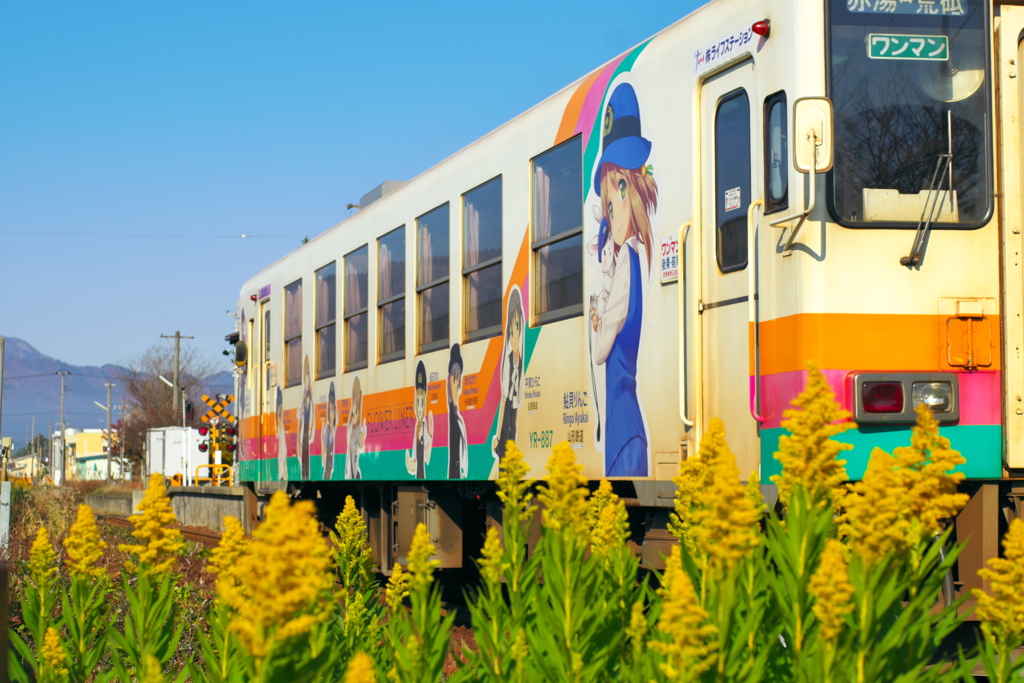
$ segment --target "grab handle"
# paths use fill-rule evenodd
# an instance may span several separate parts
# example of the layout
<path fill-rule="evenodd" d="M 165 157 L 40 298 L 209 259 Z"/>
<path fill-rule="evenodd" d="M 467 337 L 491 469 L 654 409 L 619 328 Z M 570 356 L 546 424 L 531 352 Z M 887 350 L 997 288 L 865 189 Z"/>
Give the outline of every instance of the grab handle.
<path fill-rule="evenodd" d="M 750 411 L 753 418 L 759 423 L 765 423 L 765 418 L 759 414 L 760 404 L 759 327 L 757 314 L 758 254 L 756 235 L 757 230 L 754 218 L 754 213 L 756 208 L 763 205 L 763 199 L 759 198 L 750 204 L 747 214 L 748 240 L 748 302 L 749 338 L 752 384 L 750 394 Z"/>
<path fill-rule="evenodd" d="M 679 408 L 681 420 L 686 427 L 693 427 L 693 422 L 687 416 L 687 366 L 685 350 L 685 287 L 684 276 L 685 261 L 684 256 L 685 252 L 684 247 L 687 233 L 692 226 L 692 222 L 686 222 L 680 226 L 678 234 L 678 241 L 680 272 L 678 294 L 678 326 L 679 360 Z"/>

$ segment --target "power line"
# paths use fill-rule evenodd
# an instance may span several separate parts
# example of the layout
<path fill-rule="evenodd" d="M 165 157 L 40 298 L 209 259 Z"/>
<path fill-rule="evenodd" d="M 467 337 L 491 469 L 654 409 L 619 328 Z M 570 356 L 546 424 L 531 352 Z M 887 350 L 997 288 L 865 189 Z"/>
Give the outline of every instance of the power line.
<path fill-rule="evenodd" d="M 303 234 L 272 234 L 252 235 L 248 234 L 232 235 L 198 234 L 186 235 L 178 233 L 158 234 L 116 233 L 92 233 L 70 232 L 26 232 L 17 231 L 13 232 L 0 232 L 0 235 L 13 236 L 45 236 L 68 237 L 99 237 L 122 238 L 168 238 L 179 239 L 183 238 L 192 239 L 249 239 L 272 238 L 303 238 Z"/>

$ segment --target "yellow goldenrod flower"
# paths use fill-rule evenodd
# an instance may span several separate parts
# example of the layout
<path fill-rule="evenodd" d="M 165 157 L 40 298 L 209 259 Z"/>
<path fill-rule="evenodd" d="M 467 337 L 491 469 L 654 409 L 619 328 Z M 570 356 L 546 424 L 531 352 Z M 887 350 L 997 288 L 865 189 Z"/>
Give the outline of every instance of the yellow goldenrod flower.
<path fill-rule="evenodd" d="M 376 675 L 372 661 L 366 654 L 359 652 L 349 662 L 344 679 L 344 683 L 376 683 Z"/>
<path fill-rule="evenodd" d="M 238 586 L 237 565 L 238 560 L 246 550 L 247 545 L 242 523 L 236 518 L 232 516 L 224 516 L 225 530 L 217 547 L 212 550 L 209 562 L 206 571 L 217 575 L 217 583 L 219 588 L 222 582 L 226 585 Z"/>
<path fill-rule="evenodd" d="M 624 503 L 612 493 L 612 498 L 606 501 L 590 534 L 590 546 L 592 555 L 601 561 L 607 559 L 614 548 L 624 547 L 629 535 L 628 516 Z"/>
<path fill-rule="evenodd" d="M 606 479 L 602 479 L 597 490 L 591 494 L 588 500 L 587 511 L 587 518 L 588 528 L 592 531 L 596 526 L 604 507 L 610 502 L 618 499 L 612 488 L 611 482 Z"/>
<path fill-rule="evenodd" d="M 29 570 L 33 586 L 38 590 L 43 591 L 57 571 L 57 557 L 45 527 L 40 527 L 30 550 Z"/>
<path fill-rule="evenodd" d="M 436 547 L 430 541 L 429 534 L 424 524 L 418 523 L 415 529 L 408 556 L 408 568 L 411 575 L 410 587 L 412 591 L 417 592 L 428 589 L 433 580 L 433 571 L 441 565 L 439 560 L 430 560 L 429 558 L 437 553 Z"/>
<path fill-rule="evenodd" d="M 662 610 L 656 626 L 659 635 L 650 644 L 653 649 L 661 654 L 665 659 L 659 666 L 669 680 L 682 682 L 698 680 L 701 675 L 715 664 L 717 644 L 711 640 L 717 629 L 714 625 L 706 623 L 710 615 L 700 605 L 690 578 L 682 568 L 679 546 L 673 546 L 662 580 L 662 585 L 658 592 L 662 598 Z"/>
<path fill-rule="evenodd" d="M 846 618 L 854 609 L 852 598 L 854 589 L 849 580 L 843 545 L 839 540 L 828 539 L 818 567 L 810 580 L 808 591 L 815 599 L 812 610 L 819 623 L 823 637 L 829 641 L 835 640 L 841 631 Z"/>
<path fill-rule="evenodd" d="M 390 610 L 393 612 L 401 608 L 403 600 L 409 596 L 409 592 L 410 578 L 407 572 L 404 572 L 401 564 L 395 564 L 385 590 L 385 600 Z"/>
<path fill-rule="evenodd" d="M 65 661 L 65 655 L 58 632 L 52 627 L 47 627 L 44 637 L 44 641 L 40 649 L 40 657 L 46 670 L 58 675 L 68 674 L 68 670 L 64 667 Z"/>
<path fill-rule="evenodd" d="M 574 451 L 566 441 L 555 445 L 547 466 L 548 474 L 546 484 L 540 487 L 538 498 L 544 506 L 542 515 L 545 525 L 552 530 L 571 532 L 582 538 L 587 534 L 587 501 L 586 478 L 582 476 L 582 466 L 576 462 Z"/>
<path fill-rule="evenodd" d="M 644 609 L 644 605 L 642 600 L 638 600 L 632 605 L 631 612 L 630 621 L 626 631 L 627 641 L 635 646 L 642 646 L 647 636 L 648 624 Z"/>
<path fill-rule="evenodd" d="M 346 496 L 344 507 L 336 522 L 335 531 L 330 531 L 330 537 L 335 547 L 332 554 L 339 570 L 342 584 L 347 589 L 358 589 L 369 584 L 373 574 L 373 563 L 372 552 L 367 541 L 368 536 L 365 523 L 351 496 Z M 347 596 L 347 590 L 342 597 Z"/>
<path fill-rule="evenodd" d="M 78 509 L 77 518 L 64 541 L 64 545 L 67 555 L 66 564 L 72 576 L 99 578 L 105 574 L 105 570 L 98 564 L 107 545 L 100 537 L 94 514 L 89 506 L 81 504 Z"/>
<path fill-rule="evenodd" d="M 146 654 L 144 658 L 144 672 L 140 683 L 164 683 L 165 679 L 163 673 L 159 660 L 151 654 Z"/>
<path fill-rule="evenodd" d="M 1020 646 L 1024 638 L 1024 601 L 1020 600 L 1024 592 L 1024 521 L 1014 518 L 1003 541 L 1004 557 L 988 559 L 988 568 L 979 569 L 978 575 L 989 583 L 990 593 L 976 588 L 971 593 L 977 601 L 976 613 L 981 620 L 982 631 L 987 639 L 996 647 L 1007 652 Z"/>
<path fill-rule="evenodd" d="M 941 519 L 954 517 L 967 502 L 968 495 L 955 492 L 964 475 L 948 471 L 964 460 L 959 453 L 949 449 L 949 440 L 938 435 L 938 426 L 925 406 L 918 406 L 918 423 L 913 430 L 912 446 L 896 448 L 893 456 L 877 448 L 872 452 L 863 480 L 853 485 L 843 500 L 844 512 L 842 531 L 850 540 L 851 549 L 869 564 L 890 553 L 905 554 L 919 543 L 941 532 Z"/>
<path fill-rule="evenodd" d="M 315 506 L 311 501 L 301 501 L 291 505 L 286 494 L 278 490 L 272 497 L 266 511 L 266 519 L 255 531 L 247 547 L 235 562 L 237 583 L 218 582 L 218 593 L 233 614 L 230 626 L 250 654 L 257 657 L 266 657 L 272 644 L 308 632 L 313 625 L 325 618 L 324 608 L 330 601 L 325 599 L 333 584 L 330 551 L 314 516 Z"/>
<path fill-rule="evenodd" d="M 783 472 L 770 478 L 778 487 L 780 500 L 787 505 L 794 490 L 799 487 L 806 491 L 809 505 L 815 505 L 833 501 L 833 490 L 848 479 L 845 469 L 846 460 L 838 459 L 838 455 L 853 446 L 835 441 L 833 437 L 855 427 L 849 412 L 842 409 L 824 375 L 816 366 L 810 365 L 806 388 L 792 403 L 797 409 L 785 410 L 782 425 L 790 434 L 780 436 L 778 452 L 774 456 L 783 466 Z"/>
<path fill-rule="evenodd" d="M 132 534 L 141 544 L 119 544 L 119 550 L 138 556 L 135 561 L 125 562 L 129 571 L 157 578 L 173 569 L 177 552 L 184 546 L 181 531 L 167 526 L 176 521 L 166 490 L 163 475 L 154 472 L 151 476 L 137 514 L 130 516 L 134 527 Z"/>
<path fill-rule="evenodd" d="M 487 583 L 496 584 L 500 582 L 506 568 L 503 551 L 500 540 L 500 534 L 497 527 L 492 526 L 488 528 L 479 563 L 481 575 Z"/>
<path fill-rule="evenodd" d="M 523 519 L 533 512 L 533 508 L 529 503 L 528 491 L 534 482 L 526 478 L 530 468 L 524 461 L 524 455 L 513 441 L 508 441 L 505 458 L 500 462 L 499 475 L 496 481 L 498 498 L 503 502 L 505 516 Z"/>
<path fill-rule="evenodd" d="M 702 442 L 699 454 L 705 465 L 701 487 L 694 493 L 690 515 L 690 531 L 700 554 L 718 574 L 729 573 L 739 560 L 749 555 L 760 542 L 759 522 L 763 511 L 740 480 L 735 458 L 725 442 L 724 424 L 716 418 L 712 420 Z"/>
<path fill-rule="evenodd" d="M 674 512 L 670 514 L 669 530 L 686 548 L 690 555 L 696 557 L 698 553 L 692 518 L 696 495 L 705 485 L 704 477 L 705 465 L 699 455 L 680 462 L 679 473 L 673 480 L 676 487 L 674 495 Z"/>

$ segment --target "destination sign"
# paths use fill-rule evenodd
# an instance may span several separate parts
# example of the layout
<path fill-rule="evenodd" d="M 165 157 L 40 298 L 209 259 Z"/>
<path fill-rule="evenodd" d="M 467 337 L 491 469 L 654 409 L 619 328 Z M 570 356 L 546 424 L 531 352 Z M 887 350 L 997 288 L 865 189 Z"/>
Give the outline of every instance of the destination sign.
<path fill-rule="evenodd" d="M 867 38 L 868 56 L 872 59 L 909 60 L 928 61 L 945 61 L 949 59 L 949 42 L 946 36 L 931 36 L 888 34 L 869 34 Z"/>
<path fill-rule="evenodd" d="M 948 16 L 964 16 L 966 12 L 967 0 L 846 0 L 848 11 L 858 13 L 893 14 L 910 14 Z"/>

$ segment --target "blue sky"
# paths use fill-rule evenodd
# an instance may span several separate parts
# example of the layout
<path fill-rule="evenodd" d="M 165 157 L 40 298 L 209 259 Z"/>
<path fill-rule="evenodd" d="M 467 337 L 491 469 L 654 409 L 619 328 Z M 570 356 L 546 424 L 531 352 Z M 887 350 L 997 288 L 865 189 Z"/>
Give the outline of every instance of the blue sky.
<path fill-rule="evenodd" d="M 44 353 L 80 366 L 126 361 L 178 329 L 211 358 L 224 349 L 241 283 L 248 277 L 349 214 L 345 207 L 384 180 L 411 178 L 698 7 L 701 0 L 578 3 L 524 0 L 514 3 L 197 2 L 138 2 L 118 1 L 32 2 L 0 0 L 0 335 L 23 338 Z"/>

